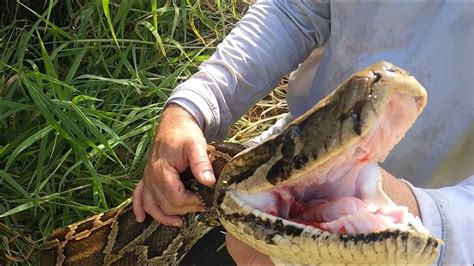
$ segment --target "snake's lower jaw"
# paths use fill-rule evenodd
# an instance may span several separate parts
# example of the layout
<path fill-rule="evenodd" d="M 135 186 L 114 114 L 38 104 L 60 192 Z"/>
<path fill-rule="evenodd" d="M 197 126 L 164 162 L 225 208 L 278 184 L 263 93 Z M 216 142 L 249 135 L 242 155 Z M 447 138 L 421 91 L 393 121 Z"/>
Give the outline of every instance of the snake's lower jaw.
<path fill-rule="evenodd" d="M 284 187 L 262 192 L 247 194 L 236 191 L 229 191 L 224 201 L 222 210 L 228 214 L 236 213 L 271 216 L 296 223 L 301 228 L 308 226 L 336 234 L 366 234 L 394 229 L 403 231 L 414 230 L 427 235 L 428 231 L 423 226 L 420 219 L 412 215 L 405 206 L 398 206 L 382 191 L 380 171 L 377 164 L 367 164 L 359 169 L 353 168 L 346 175 L 357 175 L 344 180 L 352 180 L 349 185 L 337 182 L 329 184 L 328 182 L 311 186 L 302 191 L 298 191 L 291 187 Z"/>
<path fill-rule="evenodd" d="M 221 211 L 226 214 L 221 216 L 225 227 L 233 235 L 264 253 L 285 263 L 366 263 L 431 263 L 438 256 L 438 247 L 441 241 L 430 235 L 419 219 L 408 212 L 408 207 L 398 206 L 383 192 L 379 168 L 377 164 L 367 164 L 359 170 L 355 182 L 355 196 L 328 197 L 332 188 L 336 194 L 346 191 L 343 185 L 337 188 L 330 184 L 323 184 L 311 187 L 311 193 L 295 193 L 289 188 L 282 188 L 249 194 L 236 191 L 229 191 L 224 199 Z M 321 195 L 321 198 L 314 198 L 310 195 Z"/>
<path fill-rule="evenodd" d="M 384 263 L 430 263 L 436 258 L 441 241 L 431 236 L 418 218 L 409 213 L 407 207 L 397 205 L 383 192 L 379 168 L 377 164 L 367 164 L 359 170 L 355 182 L 355 196 L 329 197 L 331 189 L 336 189 L 335 193 L 343 193 L 347 189 L 343 186 L 337 188 L 327 184 L 312 187 L 310 195 L 304 194 L 307 198 L 298 198 L 303 194 L 296 193 L 287 188 L 283 188 L 249 194 L 230 190 L 224 200 L 222 211 L 226 214 L 223 223 L 227 230 L 241 240 L 270 256 L 286 263 Z M 322 195 L 314 199 L 311 195 Z"/>
<path fill-rule="evenodd" d="M 396 263 L 400 262 L 429 263 L 436 258 L 440 241 L 430 235 L 418 218 L 409 213 L 407 207 L 395 205 L 382 190 L 380 174 L 376 163 L 384 160 L 391 149 L 397 144 L 414 122 L 426 103 L 426 92 L 411 76 L 406 76 L 406 72 L 394 71 L 391 67 L 389 72 L 364 71 L 354 76 L 341 86 L 345 91 L 338 96 L 337 91 L 329 97 L 340 99 L 335 108 L 331 107 L 336 114 L 317 115 L 319 121 L 312 124 L 333 126 L 334 134 L 326 132 L 310 132 L 313 126 L 306 128 L 306 120 L 297 121 L 278 137 L 269 140 L 270 145 L 275 147 L 274 156 L 269 158 L 246 179 L 232 171 L 224 169 L 224 173 L 229 172 L 231 176 L 230 181 L 236 181 L 228 186 L 219 206 L 221 221 L 227 230 L 246 243 L 269 255 L 288 261 L 299 263 L 352 263 L 356 262 L 371 263 Z M 272 167 L 281 164 L 278 178 L 273 178 Z M 337 111 L 346 110 L 345 105 L 351 106 L 348 113 L 337 114 Z M 318 108 L 305 116 L 307 120 L 318 112 Z M 366 101 L 351 99 L 360 96 L 366 97 Z M 291 158 L 288 162 L 280 158 Z M 257 148 L 265 148 L 265 143 Z M 232 180 L 232 175 L 239 177 Z M 328 107 L 322 104 L 321 109 Z M 313 152 L 324 150 L 318 154 Z"/>
<path fill-rule="evenodd" d="M 304 264 L 327 263 L 410 263 L 425 264 L 432 263 L 438 254 L 438 248 L 441 241 L 429 234 L 419 219 L 408 212 L 408 208 L 395 205 L 381 189 L 381 180 L 377 165 L 369 164 L 361 169 L 357 181 L 360 198 L 352 197 L 343 197 L 332 200 L 314 199 L 308 202 L 299 201 L 291 192 L 284 190 L 277 190 L 270 192 L 260 192 L 249 195 L 236 191 L 229 191 L 224 200 L 221 217 L 224 227 L 237 238 L 265 254 L 285 264 L 300 263 Z"/>

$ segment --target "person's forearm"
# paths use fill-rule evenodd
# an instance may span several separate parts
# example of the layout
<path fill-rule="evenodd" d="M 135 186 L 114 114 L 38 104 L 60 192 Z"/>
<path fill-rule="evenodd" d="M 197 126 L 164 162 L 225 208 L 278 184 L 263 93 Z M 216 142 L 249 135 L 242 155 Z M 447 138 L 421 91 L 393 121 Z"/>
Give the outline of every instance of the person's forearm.
<path fill-rule="evenodd" d="M 170 100 L 182 105 L 188 105 L 179 101 L 183 99 L 192 103 L 190 108 L 198 109 L 193 113 L 200 112 L 203 118 L 206 137 L 211 140 L 222 139 L 226 136 L 228 127 L 249 108 L 276 86 L 282 76 L 295 69 L 297 65 L 307 57 L 315 47 L 321 46 L 327 39 L 329 35 L 329 3 L 322 3 L 294 1 L 283 2 L 275 1 L 260 1 L 251 7 L 249 11 L 218 47 L 214 54 L 200 66 L 200 70 L 188 80 L 177 87 Z"/>
<path fill-rule="evenodd" d="M 411 189 L 407 183 L 395 177 L 386 171 L 382 168 L 380 168 L 382 176 L 382 188 L 389 198 L 396 204 L 400 206 L 404 206 L 408 207 L 409 211 L 416 216 L 421 218 L 418 204 L 416 199 Z"/>

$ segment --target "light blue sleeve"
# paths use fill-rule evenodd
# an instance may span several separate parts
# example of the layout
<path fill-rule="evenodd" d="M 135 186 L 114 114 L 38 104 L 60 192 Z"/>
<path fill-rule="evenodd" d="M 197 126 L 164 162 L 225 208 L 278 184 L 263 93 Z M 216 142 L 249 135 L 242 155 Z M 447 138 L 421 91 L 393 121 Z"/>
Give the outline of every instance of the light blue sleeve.
<path fill-rule="evenodd" d="M 176 88 L 168 102 L 173 102 L 181 105 L 193 114 L 200 123 L 208 140 L 222 140 L 227 136 L 230 125 L 242 115 L 260 99 L 269 93 L 277 84 L 282 76 L 290 72 L 312 52 L 314 48 L 321 46 L 328 39 L 330 31 L 330 6 L 328 2 L 320 3 L 316 1 L 259 1 L 251 7 L 245 16 L 238 22 L 236 26 L 217 48 L 214 54 L 207 60 L 201 64 L 198 72 Z"/>
<path fill-rule="evenodd" d="M 474 225 L 474 175 L 454 186 L 435 189 L 424 189 L 410 186 L 416 197 L 424 226 L 433 234 L 444 241 L 437 262 L 438 265 L 456 264 L 457 265 L 472 265 L 474 262 L 474 230 L 472 229 Z"/>

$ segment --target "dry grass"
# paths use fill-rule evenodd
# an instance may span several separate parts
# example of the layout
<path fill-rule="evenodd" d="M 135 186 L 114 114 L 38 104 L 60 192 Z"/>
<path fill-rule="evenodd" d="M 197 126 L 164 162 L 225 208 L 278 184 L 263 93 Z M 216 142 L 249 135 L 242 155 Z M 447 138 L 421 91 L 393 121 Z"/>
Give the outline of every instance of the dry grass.
<path fill-rule="evenodd" d="M 243 142 L 258 135 L 272 125 L 279 119 L 284 117 L 288 110 L 287 104 L 285 100 L 286 96 L 287 81 L 284 78 L 280 83 L 278 87 L 273 90 L 270 94 L 260 101 L 253 107 L 240 119 L 231 127 L 229 141 L 238 142 Z"/>

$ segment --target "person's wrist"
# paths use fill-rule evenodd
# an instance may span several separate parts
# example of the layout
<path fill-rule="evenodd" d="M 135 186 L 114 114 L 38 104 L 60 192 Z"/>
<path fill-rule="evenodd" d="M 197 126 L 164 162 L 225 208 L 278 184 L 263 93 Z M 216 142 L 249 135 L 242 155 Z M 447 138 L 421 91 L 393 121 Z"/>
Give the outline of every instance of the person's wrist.
<path fill-rule="evenodd" d="M 183 120 L 186 122 L 192 122 L 199 126 L 198 122 L 197 121 L 194 116 L 183 107 L 178 104 L 174 103 L 169 103 L 171 104 L 167 105 L 162 115 L 162 121 L 166 119 L 166 120 L 170 119 L 172 121 L 179 121 Z"/>

